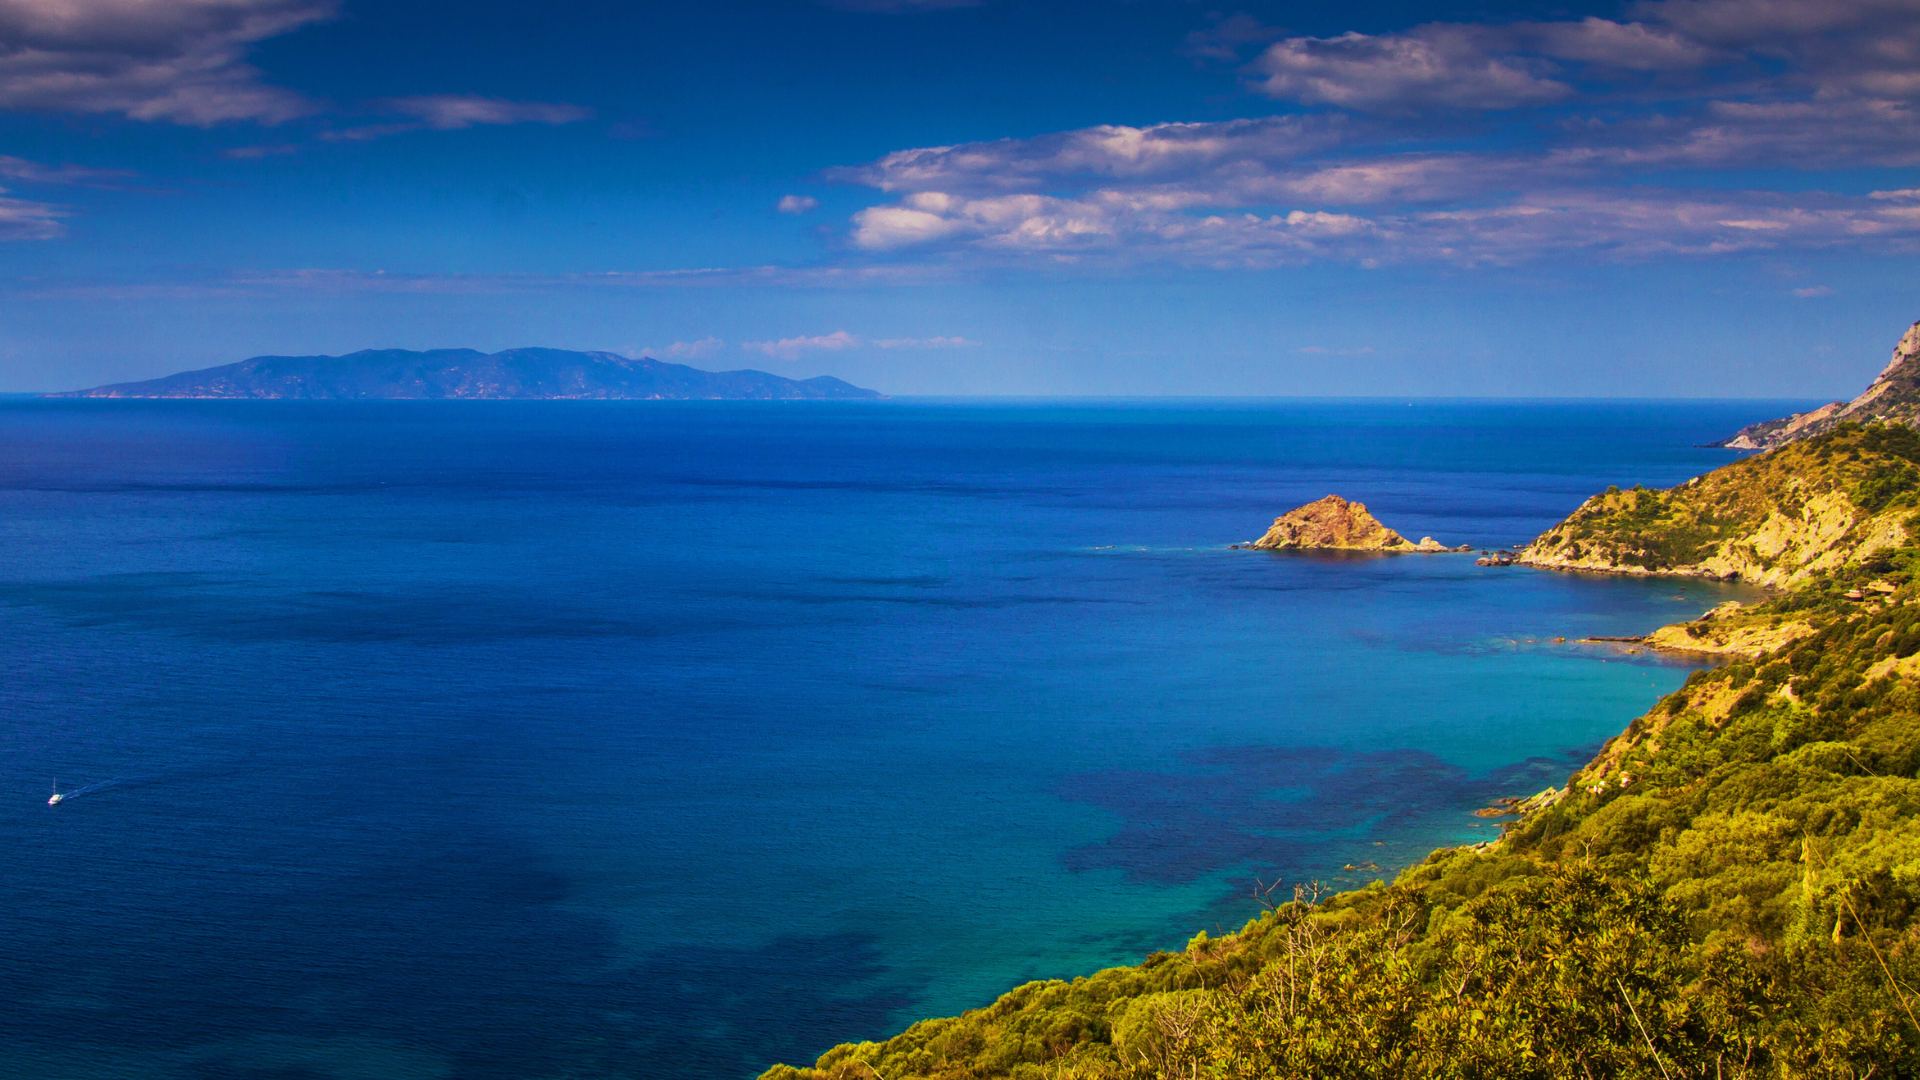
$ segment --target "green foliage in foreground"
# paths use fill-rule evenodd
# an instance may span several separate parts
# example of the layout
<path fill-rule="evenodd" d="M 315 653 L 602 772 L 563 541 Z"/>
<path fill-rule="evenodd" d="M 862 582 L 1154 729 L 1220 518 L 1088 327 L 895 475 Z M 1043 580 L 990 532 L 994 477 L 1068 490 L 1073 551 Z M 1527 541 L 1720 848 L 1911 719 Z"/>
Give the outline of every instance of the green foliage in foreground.
<path fill-rule="evenodd" d="M 1224 939 L 1195 938 L 1188 950 L 1067 982 L 1032 983 L 961 1017 L 924 1021 L 886 1042 L 837 1046 L 807 1070 L 776 1065 L 762 1080 L 1043 1078 L 1618 1077 L 1920 1077 L 1920 691 L 1920 551 L 1903 550 L 1816 580 L 1757 609 L 1811 622 L 1817 632 L 1756 661 L 1695 674 L 1570 780 L 1566 798 L 1529 816 L 1491 850 L 1442 850 L 1387 884 L 1314 903 L 1296 898 Z M 1897 585 L 1894 595 L 1862 603 L 1845 595 L 1875 579 Z"/>

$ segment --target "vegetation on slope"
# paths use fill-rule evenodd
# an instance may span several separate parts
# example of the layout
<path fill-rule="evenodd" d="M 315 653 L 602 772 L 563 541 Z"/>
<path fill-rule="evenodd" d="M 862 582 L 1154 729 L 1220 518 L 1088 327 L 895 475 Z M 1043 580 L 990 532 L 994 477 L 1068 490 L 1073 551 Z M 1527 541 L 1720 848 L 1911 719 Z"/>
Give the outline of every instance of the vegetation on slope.
<path fill-rule="evenodd" d="M 987 1008 L 918 1024 L 886 1042 L 836 1046 L 809 1069 L 775 1066 L 763 1080 L 1220 1077 L 1920 1077 L 1920 634 L 1920 548 L 1857 544 L 1835 563 L 1794 569 L 1798 587 L 1743 614 L 1807 629 L 1752 661 L 1694 674 L 1491 848 L 1439 851 L 1392 882 L 1322 900 L 1300 893 L 1227 938 L 1196 937 L 1186 950 L 1068 982 L 1029 983 Z M 1638 551 L 1698 551 L 1695 529 L 1717 529 L 1714 545 L 1745 542 L 1729 521 L 1764 522 L 1810 485 L 1833 484 L 1868 515 L 1913 504 L 1920 481 L 1897 471 L 1920 460 L 1920 438 L 1901 430 L 1851 428 L 1734 466 L 1685 487 L 1717 493 L 1641 519 Z M 1640 510 L 1616 505 L 1593 528 L 1620 526 Z"/>
<path fill-rule="evenodd" d="M 1668 490 L 1612 488 L 1594 497 L 1523 551 L 1520 562 L 1548 568 L 1704 576 L 1778 586 L 1907 542 L 1906 525 L 1920 508 L 1920 433 L 1905 427 L 1847 424 L 1826 435 L 1737 462 Z"/>

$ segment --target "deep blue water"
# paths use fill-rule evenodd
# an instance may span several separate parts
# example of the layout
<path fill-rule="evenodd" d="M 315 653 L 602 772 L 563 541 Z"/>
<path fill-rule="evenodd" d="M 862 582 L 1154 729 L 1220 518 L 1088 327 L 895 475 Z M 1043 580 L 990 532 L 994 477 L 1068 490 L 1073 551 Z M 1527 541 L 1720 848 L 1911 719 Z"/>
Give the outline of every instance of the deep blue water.
<path fill-rule="evenodd" d="M 1343 863 L 1398 865 L 1489 832 L 1470 812 L 1493 796 L 1538 791 L 1684 677 L 1685 667 L 1551 637 L 1638 633 L 1740 594 L 1720 586 L 1475 568 L 1469 556 L 1322 558 L 1228 550 L 1286 509 L 1333 491 L 1362 501 L 1403 534 L 1485 545 L 1524 542 L 1608 483 L 1668 485 L 1731 458 L 1694 445 L 1800 403 L 174 403 L 3 401 L 0 415 L 0 1074 L 46 1078 L 735 1077 L 987 1001 L 1022 980 L 1087 973 L 1249 918 L 1252 878 L 1361 883 Z M 100 788 L 48 808 L 51 781 Z"/>

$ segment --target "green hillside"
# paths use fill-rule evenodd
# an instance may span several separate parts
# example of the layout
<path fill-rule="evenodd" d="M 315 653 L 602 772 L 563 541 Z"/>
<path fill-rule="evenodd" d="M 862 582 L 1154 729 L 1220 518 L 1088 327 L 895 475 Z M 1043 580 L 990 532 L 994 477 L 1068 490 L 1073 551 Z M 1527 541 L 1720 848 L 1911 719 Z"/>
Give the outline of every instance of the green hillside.
<path fill-rule="evenodd" d="M 1906 525 L 1920 508 L 1920 433 L 1903 426 L 1846 424 L 1828 434 L 1745 459 L 1668 490 L 1613 488 L 1591 499 L 1522 552 L 1522 563 L 1556 569 L 1704 576 L 1778 586 L 1908 542 Z"/>
<path fill-rule="evenodd" d="M 1730 466 L 1671 492 L 1609 492 L 1548 533 L 1550 545 L 1656 572 L 1696 573 L 1717 553 L 1751 550 L 1764 561 L 1763 529 L 1818 502 L 1836 530 L 1818 554 L 1805 544 L 1777 566 L 1793 589 L 1740 613 L 1745 620 L 1805 629 L 1755 659 L 1697 673 L 1614 740 L 1560 792 L 1536 802 L 1496 845 L 1437 852 L 1390 883 L 1322 899 L 1299 893 L 1225 939 L 1198 935 L 1185 950 L 1067 982 L 1029 983 L 984 1010 L 919 1023 L 889 1041 L 836 1046 L 809 1068 L 773 1067 L 764 1080 L 1027 1078 L 1634 1077 L 1920 1077 L 1920 729 L 1920 550 L 1884 528 L 1916 513 L 1920 437 L 1905 429 L 1850 427 Z"/>

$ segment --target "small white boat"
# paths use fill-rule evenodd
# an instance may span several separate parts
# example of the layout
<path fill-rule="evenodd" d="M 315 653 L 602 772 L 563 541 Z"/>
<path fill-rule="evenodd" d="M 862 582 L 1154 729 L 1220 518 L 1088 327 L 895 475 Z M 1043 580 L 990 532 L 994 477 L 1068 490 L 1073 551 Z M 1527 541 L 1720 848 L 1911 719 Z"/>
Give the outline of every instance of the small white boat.
<path fill-rule="evenodd" d="M 66 796 L 57 791 L 57 780 L 53 785 L 53 791 L 48 801 L 48 805 L 58 805 Z"/>

